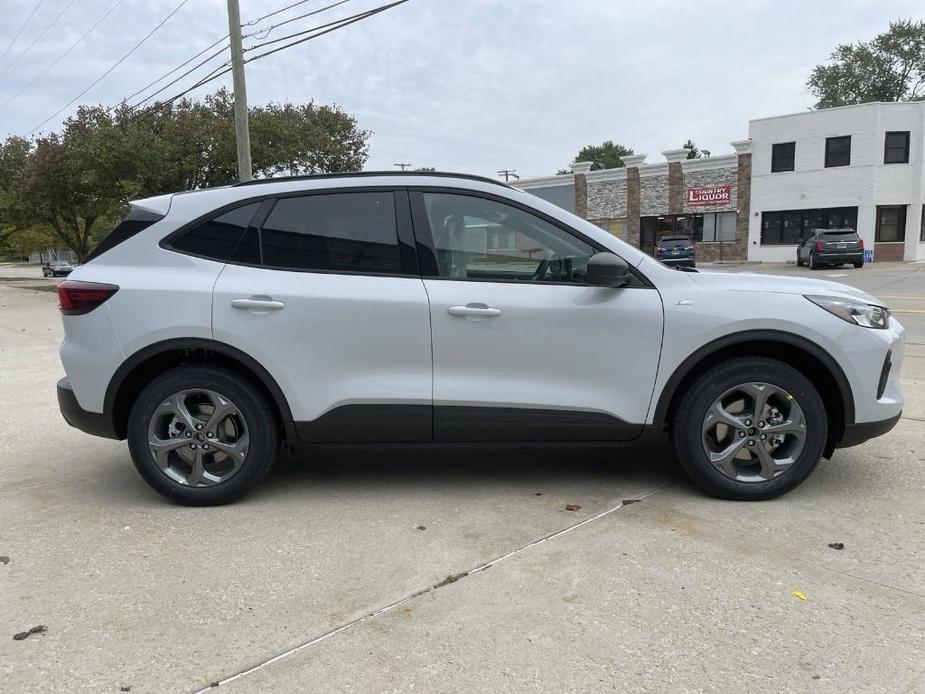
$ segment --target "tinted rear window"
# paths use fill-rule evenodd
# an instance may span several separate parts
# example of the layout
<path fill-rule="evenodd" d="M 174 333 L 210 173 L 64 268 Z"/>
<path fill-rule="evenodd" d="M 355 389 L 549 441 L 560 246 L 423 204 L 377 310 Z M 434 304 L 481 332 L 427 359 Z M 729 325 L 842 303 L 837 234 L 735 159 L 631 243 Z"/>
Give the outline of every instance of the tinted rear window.
<path fill-rule="evenodd" d="M 399 252 L 393 194 L 389 192 L 360 192 L 323 194 L 279 199 L 261 229 L 263 265 L 287 269 L 359 272 L 394 273 L 400 272 Z"/>
<path fill-rule="evenodd" d="M 834 230 L 830 231 L 826 231 L 821 235 L 825 238 L 829 238 L 841 240 L 853 240 L 858 238 L 857 232 L 853 230 Z"/>
<path fill-rule="evenodd" d="M 248 228 L 260 205 L 259 201 L 233 209 L 201 224 L 171 242 L 172 247 L 177 250 L 221 261 L 230 259 Z M 244 262 L 255 262 L 251 260 Z"/>
<path fill-rule="evenodd" d="M 673 249 L 671 248 L 686 247 L 692 244 L 688 238 L 665 238 L 660 241 L 659 245 L 664 248 Z"/>
<path fill-rule="evenodd" d="M 123 220 L 106 236 L 99 243 L 83 262 L 88 262 L 98 257 L 104 253 L 163 219 L 164 216 L 139 207 L 131 206 L 129 212 Z"/>

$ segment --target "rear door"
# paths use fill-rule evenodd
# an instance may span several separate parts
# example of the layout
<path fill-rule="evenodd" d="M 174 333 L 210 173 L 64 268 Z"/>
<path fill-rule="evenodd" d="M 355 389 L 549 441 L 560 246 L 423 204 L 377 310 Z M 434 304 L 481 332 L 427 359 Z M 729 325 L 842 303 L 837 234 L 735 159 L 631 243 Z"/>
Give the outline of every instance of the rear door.
<path fill-rule="evenodd" d="M 411 193 L 421 269 L 430 302 L 434 366 L 434 436 L 437 441 L 519 441 L 630 440 L 641 434 L 654 384 L 661 345 L 663 313 L 659 293 L 642 280 L 622 289 L 589 287 L 586 282 L 588 258 L 598 249 L 589 240 L 514 202 L 474 193 L 434 190 Z"/>
<path fill-rule="evenodd" d="M 265 203 L 215 284 L 213 296 L 213 338 L 241 349 L 262 364 L 276 380 L 288 400 L 301 439 L 313 442 L 344 441 L 427 441 L 432 433 L 432 368 L 428 301 L 414 258 L 407 192 L 387 189 L 349 189 L 285 196 Z"/>

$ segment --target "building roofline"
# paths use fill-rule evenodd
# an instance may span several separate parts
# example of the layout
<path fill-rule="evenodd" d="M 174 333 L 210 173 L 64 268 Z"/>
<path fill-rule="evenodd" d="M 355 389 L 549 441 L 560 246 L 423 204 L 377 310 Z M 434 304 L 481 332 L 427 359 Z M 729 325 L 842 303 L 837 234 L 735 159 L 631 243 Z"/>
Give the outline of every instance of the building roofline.
<path fill-rule="evenodd" d="M 803 111 L 750 119 L 749 123 L 771 120 L 782 118 L 800 116 L 809 114 L 840 110 L 871 107 L 878 106 L 915 106 L 920 105 L 925 106 L 925 101 L 914 101 L 892 102 L 875 101 L 858 104 L 852 104 L 841 106 L 824 108 L 820 109 L 809 108 Z"/>

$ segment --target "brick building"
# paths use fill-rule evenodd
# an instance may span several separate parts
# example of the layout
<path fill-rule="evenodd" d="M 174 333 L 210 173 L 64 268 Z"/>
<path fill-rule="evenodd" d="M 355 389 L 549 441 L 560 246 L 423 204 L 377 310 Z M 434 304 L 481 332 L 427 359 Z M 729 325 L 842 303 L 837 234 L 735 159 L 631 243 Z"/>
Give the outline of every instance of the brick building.
<path fill-rule="evenodd" d="M 590 171 L 591 163 L 580 162 L 575 165 L 574 174 L 518 181 L 519 187 L 568 209 L 600 226 L 633 245 L 651 253 L 658 238 L 671 234 L 687 234 L 697 241 L 698 258 L 705 260 L 743 260 L 747 257 L 751 167 L 750 141 L 734 141 L 735 154 L 698 159 L 687 159 L 688 151 L 684 149 L 663 151 L 664 162 L 646 163 L 646 155 L 624 156 L 625 168 Z"/>
<path fill-rule="evenodd" d="M 797 247 L 815 228 L 854 228 L 864 242 L 869 260 L 925 260 L 925 101 L 902 103 L 869 103 L 752 120 L 749 124 L 749 139 L 731 142 L 735 153 L 687 161 L 687 150 L 663 151 L 664 161 L 646 163 L 645 154 L 624 157 L 625 168 L 591 171 L 588 163 L 576 163 L 573 174 L 519 181 L 518 186 L 592 221 L 639 248 L 651 252 L 656 238 L 673 233 L 690 235 L 697 243 L 697 257 L 702 260 L 745 260 L 779 262 L 795 260 Z"/>

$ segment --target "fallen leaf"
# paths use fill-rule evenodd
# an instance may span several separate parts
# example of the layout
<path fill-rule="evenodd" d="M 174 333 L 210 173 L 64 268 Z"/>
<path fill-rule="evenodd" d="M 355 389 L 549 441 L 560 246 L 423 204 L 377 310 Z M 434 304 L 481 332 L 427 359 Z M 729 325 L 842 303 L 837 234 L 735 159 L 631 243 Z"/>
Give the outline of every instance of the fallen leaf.
<path fill-rule="evenodd" d="M 0 556 L 0 563 L 5 564 L 3 565 L 9 564 L 10 560 L 10 557 L 6 555 L 2 555 L 4 556 Z"/>
<path fill-rule="evenodd" d="M 808 598 L 803 592 L 798 590 L 794 590 L 793 592 L 792 590 L 792 595 L 800 600 L 804 601 L 808 600 Z"/>
<path fill-rule="evenodd" d="M 833 542 L 835 543 L 830 543 L 829 542 L 828 547 L 833 549 L 836 550 L 843 550 L 845 546 L 844 543 L 840 542 Z"/>
<path fill-rule="evenodd" d="M 628 504 L 638 503 L 639 499 L 625 499 L 623 500 L 622 501 L 622 505 L 630 505 Z"/>
<path fill-rule="evenodd" d="M 47 627 L 44 625 L 38 625 L 33 627 L 27 631 L 18 633 L 13 636 L 13 639 L 19 641 L 24 640 L 30 636 L 34 634 L 44 633 L 47 631 Z"/>
<path fill-rule="evenodd" d="M 565 506 L 565 510 L 575 512 L 580 510 L 582 506 L 575 504 L 568 504 Z"/>
<path fill-rule="evenodd" d="M 422 531 L 426 530 L 426 526 L 422 525 L 420 525 L 416 527 L 416 530 L 421 531 Z"/>

